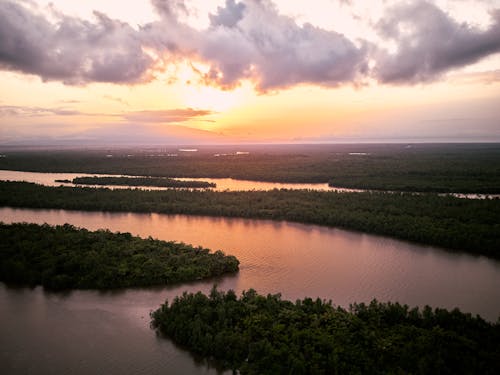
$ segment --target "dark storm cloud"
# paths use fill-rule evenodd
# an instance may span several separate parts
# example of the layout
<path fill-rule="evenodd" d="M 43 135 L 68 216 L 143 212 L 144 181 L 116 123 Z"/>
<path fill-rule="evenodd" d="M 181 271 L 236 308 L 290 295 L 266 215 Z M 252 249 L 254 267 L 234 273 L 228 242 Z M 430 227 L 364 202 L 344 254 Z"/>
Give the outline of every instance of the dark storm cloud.
<path fill-rule="evenodd" d="M 125 23 L 112 19 L 101 13 L 95 12 L 95 23 L 55 13 L 58 22 L 52 23 L 33 9 L 29 9 L 10 1 L 1 1 L 0 6 L 0 66 L 5 69 L 38 75 L 45 80 L 59 80 L 69 84 L 77 84 L 89 82 L 108 82 L 119 83 L 138 82 L 143 78 L 152 61 L 142 50 L 140 40 L 135 30 Z"/>
<path fill-rule="evenodd" d="M 396 6 L 388 10 L 385 17 L 378 23 L 377 29 L 383 37 L 394 42 L 398 51 L 392 54 L 379 49 L 375 74 L 380 81 L 386 83 L 412 83 L 432 80 L 451 69 L 465 66 L 478 61 L 482 58 L 500 51 L 500 9 L 492 12 L 492 22 L 486 30 L 481 30 L 466 23 L 459 23 L 436 6 L 426 1 L 417 1 Z"/>

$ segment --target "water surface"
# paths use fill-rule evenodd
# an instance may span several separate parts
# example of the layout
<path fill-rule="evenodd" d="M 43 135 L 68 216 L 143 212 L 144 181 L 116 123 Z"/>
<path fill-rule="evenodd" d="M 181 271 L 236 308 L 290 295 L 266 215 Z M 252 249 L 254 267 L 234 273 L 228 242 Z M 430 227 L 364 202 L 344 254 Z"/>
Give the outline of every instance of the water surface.
<path fill-rule="evenodd" d="M 411 305 L 459 308 L 463 311 L 480 314 L 487 319 L 496 320 L 500 312 L 500 262 L 486 258 L 446 252 L 440 249 L 377 236 L 331 228 L 282 222 L 175 215 L 89 212 L 0 208 L 0 220 L 7 222 L 28 222 L 58 224 L 68 223 L 90 229 L 107 228 L 113 231 L 127 231 L 139 236 L 181 241 L 224 251 L 238 257 L 241 262 L 239 274 L 215 280 L 221 289 L 235 289 L 238 293 L 251 287 L 264 294 L 281 292 L 284 298 L 293 300 L 307 296 L 333 300 L 334 304 L 346 306 L 353 302 L 368 302 L 374 298 L 383 301 L 397 301 Z M 132 289 L 111 292 L 75 291 L 64 294 L 45 293 L 42 288 L 28 289 L 13 289 L 0 284 L 0 367 L 1 373 L 62 373 L 148 374 L 171 373 L 185 374 L 216 373 L 205 365 L 196 363 L 188 353 L 175 347 L 170 341 L 158 339 L 149 327 L 149 312 L 157 308 L 166 298 L 171 299 L 185 291 L 209 291 L 213 284 L 213 280 L 166 288 Z"/>
<path fill-rule="evenodd" d="M 303 189 L 327 191 L 343 191 L 347 192 L 362 191 L 357 189 L 331 188 L 327 183 L 279 183 L 244 180 L 238 180 L 230 178 L 175 178 L 178 180 L 203 181 L 215 183 L 217 188 L 210 188 L 210 190 L 221 191 L 240 191 L 261 190 L 284 189 Z M 31 172 L 4 170 L 0 170 L 0 180 L 21 181 L 32 182 L 48 186 L 77 186 L 106 187 L 112 189 L 126 189 L 131 187 L 124 185 L 85 185 L 81 184 L 77 185 L 70 183 L 55 182 L 55 180 L 72 180 L 77 177 L 91 177 L 95 176 L 102 177 L 148 177 L 146 176 L 131 176 L 119 175 L 97 174 L 73 173 L 53 173 Z M 145 190 L 159 190 L 170 189 L 165 187 L 131 186 L 134 188 L 139 188 Z"/>
<path fill-rule="evenodd" d="M 371 190 L 363 189 L 356 189 L 330 186 L 326 183 L 286 183 L 243 180 L 228 178 L 176 178 L 176 180 L 203 181 L 216 184 L 216 188 L 206 188 L 207 190 L 222 191 L 248 191 L 255 190 L 266 191 L 276 189 L 285 189 L 298 190 L 302 189 L 320 191 L 332 191 L 349 193 L 356 192 L 366 192 Z M 55 180 L 72 180 L 77 177 L 148 177 L 144 176 L 112 175 L 104 174 L 66 173 L 60 173 L 30 172 L 6 170 L 0 170 L 0 180 L 7 181 L 22 181 L 31 182 L 47 186 L 91 187 L 98 188 L 121 189 L 161 190 L 170 189 L 192 189 L 190 188 L 173 188 L 142 186 L 112 185 L 88 185 L 58 182 Z M 458 198 L 469 199 L 487 199 L 500 198 L 500 194 L 475 194 L 459 193 L 446 193 L 441 195 L 450 195 Z M 385 191 L 391 193 L 393 191 Z"/>

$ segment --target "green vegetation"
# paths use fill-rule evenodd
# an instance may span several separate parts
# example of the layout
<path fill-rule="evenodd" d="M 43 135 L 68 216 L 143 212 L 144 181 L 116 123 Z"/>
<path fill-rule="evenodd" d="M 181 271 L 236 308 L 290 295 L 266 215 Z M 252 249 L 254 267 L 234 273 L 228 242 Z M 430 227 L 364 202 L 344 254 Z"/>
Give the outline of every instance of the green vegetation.
<path fill-rule="evenodd" d="M 197 153 L 180 153 L 175 157 L 169 157 L 169 153 L 177 153 L 177 148 L 171 147 L 157 149 L 62 151 L 31 151 L 1 150 L 7 156 L 0 159 L 0 169 L 47 172 L 68 172 L 163 177 L 233 178 L 259 181 L 329 183 L 334 186 L 382 190 L 421 191 L 426 192 L 500 193 L 500 144 L 416 144 L 412 145 L 396 144 L 340 144 L 334 145 L 289 145 L 257 146 L 202 146 Z M 250 155 L 213 156 L 217 153 L 233 153 L 238 150 L 250 151 Z"/>
<path fill-rule="evenodd" d="M 458 250 L 500 258 L 500 199 L 471 200 L 433 194 L 385 193 L 344 193 L 298 190 L 282 190 L 239 192 L 192 191 L 182 190 L 146 191 L 127 189 L 116 190 L 76 187 L 50 187 L 21 182 L 0 182 L 0 206 L 40 208 L 53 208 L 96 211 L 145 212 L 169 213 L 284 220 L 346 228 L 398 238 Z"/>
<path fill-rule="evenodd" d="M 238 271 L 238 260 L 232 256 L 227 256 L 219 251 L 212 253 L 200 247 L 195 248 L 186 244 L 134 237 L 129 233 L 112 233 L 107 230 L 90 231 L 76 228 L 68 224 L 53 227 L 46 224 L 41 226 L 34 224 L 15 224 L 7 225 L 0 222 L 0 281 L 35 285 L 39 284 L 52 289 L 84 288 L 115 288 L 169 284 L 196 280 Z"/>
<path fill-rule="evenodd" d="M 355 303 L 348 311 L 324 301 L 307 298 L 292 303 L 281 299 L 279 295 L 261 296 L 251 289 L 238 298 L 233 291 L 219 292 L 214 288 L 208 297 L 200 292 L 176 297 L 171 305 L 167 302 L 152 314 L 152 325 L 161 333 L 195 353 L 219 360 L 224 367 L 239 371 L 244 374 L 500 374 L 500 323 L 491 324 L 478 317 L 462 313 L 458 310 L 432 309 L 427 306 L 421 311 L 417 308 L 410 309 L 405 304 L 372 302 L 368 305 Z"/>
<path fill-rule="evenodd" d="M 194 181 L 190 180 L 186 181 L 182 180 L 176 180 L 171 178 L 137 177 L 102 177 L 94 176 L 92 177 L 77 177 L 70 181 L 74 184 L 93 185 L 114 185 L 137 186 L 165 187 L 176 188 L 212 188 L 216 187 L 216 184 L 203 181 Z"/>

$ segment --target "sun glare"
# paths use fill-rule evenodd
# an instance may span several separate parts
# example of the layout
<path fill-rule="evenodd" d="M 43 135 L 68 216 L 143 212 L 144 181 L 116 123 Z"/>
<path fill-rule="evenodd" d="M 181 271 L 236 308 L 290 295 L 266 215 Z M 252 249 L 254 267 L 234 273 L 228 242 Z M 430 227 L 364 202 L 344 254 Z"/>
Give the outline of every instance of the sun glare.
<path fill-rule="evenodd" d="M 233 90 L 227 91 L 221 90 L 215 87 L 195 85 L 192 84 L 182 87 L 182 99 L 186 106 L 191 108 L 211 110 L 217 112 L 223 112 L 245 104 L 246 100 L 251 93 L 251 88 L 243 86 Z"/>

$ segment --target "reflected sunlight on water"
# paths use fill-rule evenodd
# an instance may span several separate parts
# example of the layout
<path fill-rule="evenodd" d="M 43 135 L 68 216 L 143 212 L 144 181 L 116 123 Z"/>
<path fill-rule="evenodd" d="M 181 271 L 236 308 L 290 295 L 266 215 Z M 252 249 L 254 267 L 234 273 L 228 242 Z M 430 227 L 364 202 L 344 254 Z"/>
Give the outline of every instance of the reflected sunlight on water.
<path fill-rule="evenodd" d="M 215 370 L 206 364 L 196 362 L 188 352 L 178 348 L 168 340 L 157 338 L 149 326 L 149 313 L 167 299 L 171 300 L 185 291 L 208 293 L 214 283 L 224 290 L 231 288 L 239 292 L 252 288 L 263 294 L 281 292 L 284 298 L 293 300 L 307 296 L 323 298 L 346 307 L 353 302 L 369 301 L 374 298 L 383 301 L 397 301 L 411 305 L 429 305 L 449 308 L 458 307 L 467 312 L 478 313 L 489 320 L 496 320 L 500 311 L 500 262 L 482 257 L 449 253 L 439 249 L 412 244 L 387 238 L 330 228 L 284 222 L 174 215 L 91 212 L 0 208 L 0 220 L 7 222 L 28 222 L 56 224 L 68 223 L 93 230 L 103 228 L 115 231 L 126 231 L 144 237 L 150 236 L 166 240 L 174 240 L 222 250 L 239 258 L 241 265 L 237 275 L 176 286 L 108 291 L 72 291 L 64 294 L 46 292 L 41 288 L 11 288 L 0 282 L 0 373 L 14 373 L 89 374 L 98 370 L 107 374 L 161 374 L 166 372 L 180 374 L 216 374 Z"/>

